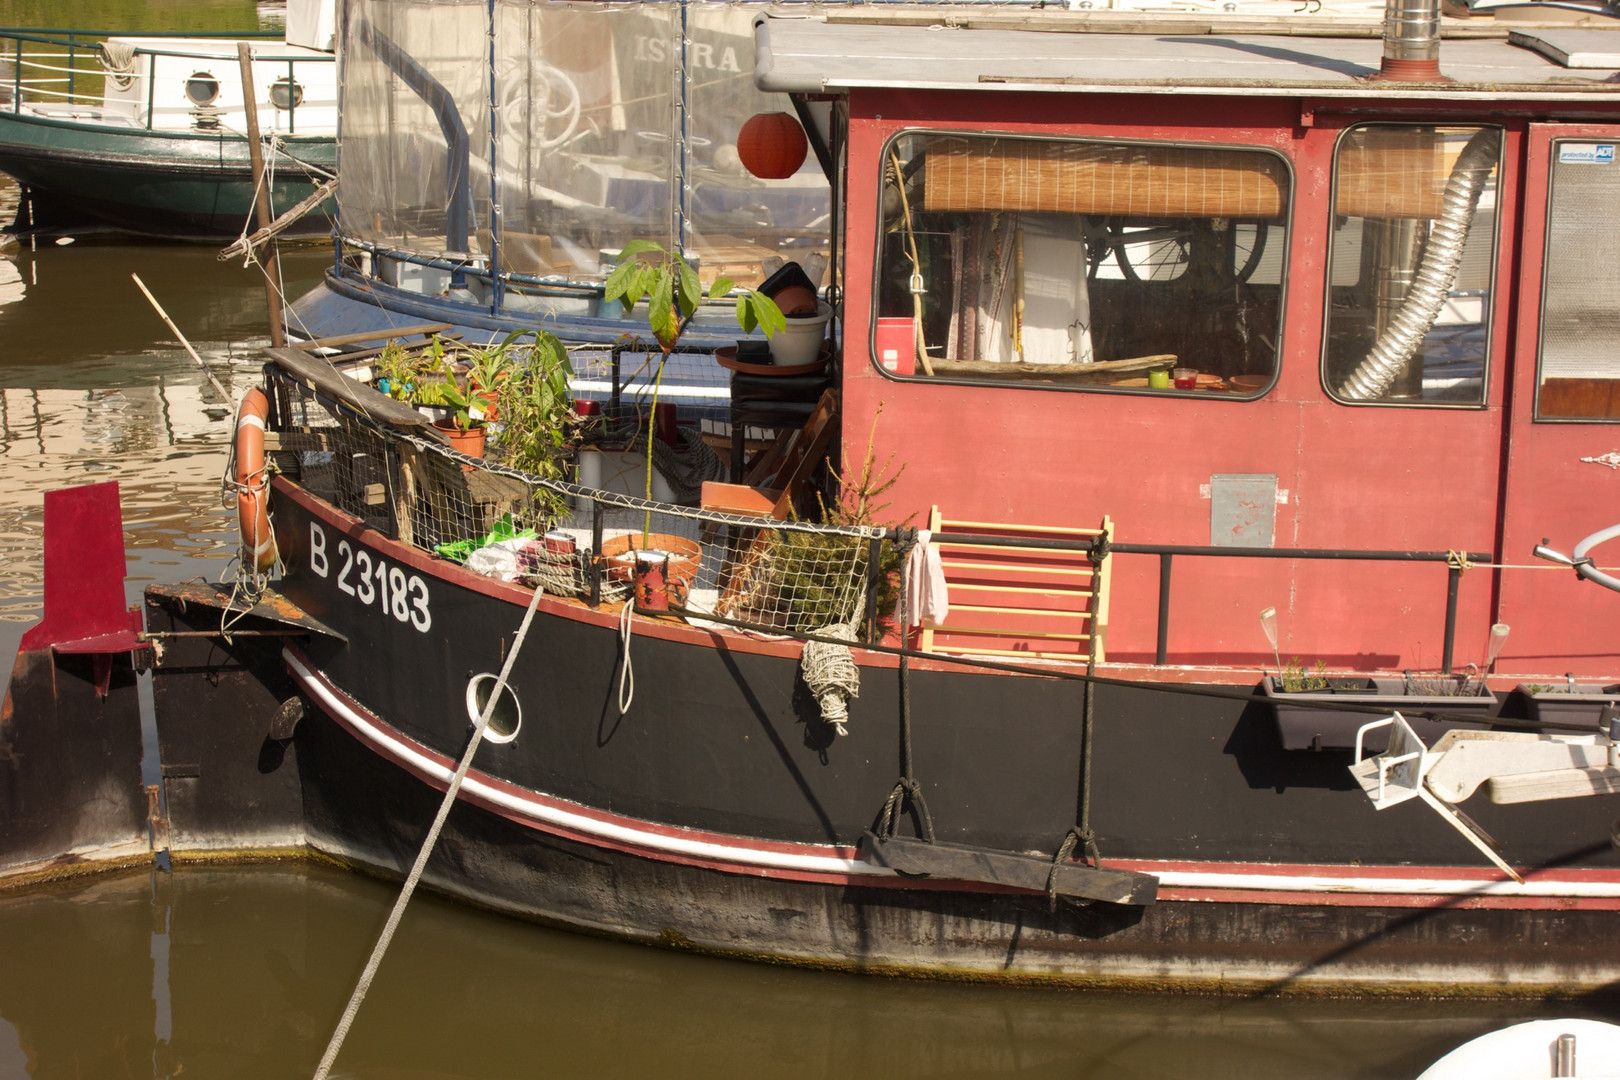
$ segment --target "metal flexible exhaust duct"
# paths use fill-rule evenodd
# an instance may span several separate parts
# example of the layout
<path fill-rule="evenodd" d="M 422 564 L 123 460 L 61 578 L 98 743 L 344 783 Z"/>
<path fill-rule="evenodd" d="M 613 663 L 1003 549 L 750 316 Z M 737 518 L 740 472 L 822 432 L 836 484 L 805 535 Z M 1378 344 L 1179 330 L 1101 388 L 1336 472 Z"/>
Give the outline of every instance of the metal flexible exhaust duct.
<path fill-rule="evenodd" d="M 1499 158 L 1500 131 L 1487 128 L 1476 133 L 1465 146 L 1449 174 L 1442 197 L 1441 213 L 1433 224 L 1411 287 L 1382 334 L 1337 392 L 1341 398 L 1356 401 L 1375 400 L 1384 394 L 1413 358 L 1443 308 L 1459 270 L 1468 230 L 1486 183 Z"/>

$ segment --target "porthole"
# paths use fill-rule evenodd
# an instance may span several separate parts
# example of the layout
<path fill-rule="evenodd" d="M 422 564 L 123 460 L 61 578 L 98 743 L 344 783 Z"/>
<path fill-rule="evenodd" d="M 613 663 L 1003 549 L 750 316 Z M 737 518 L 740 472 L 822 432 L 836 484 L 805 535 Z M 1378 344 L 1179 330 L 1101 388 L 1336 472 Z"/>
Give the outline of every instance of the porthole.
<path fill-rule="evenodd" d="M 271 85 L 268 92 L 270 101 L 277 109 L 285 111 L 296 108 L 302 104 L 304 97 L 304 91 L 301 84 L 288 76 L 282 76 Z"/>
<path fill-rule="evenodd" d="M 488 741 L 503 744 L 514 740 L 521 726 L 521 707 L 512 685 L 508 683 L 503 689 L 501 696 L 491 715 L 483 737 Z M 467 684 L 466 705 L 470 720 L 475 726 L 489 700 L 490 693 L 498 677 L 490 672 L 474 676 Z"/>
<path fill-rule="evenodd" d="M 219 96 L 219 82 L 209 72 L 196 72 L 189 77 L 185 84 L 185 95 L 193 105 L 204 106 L 213 104 Z"/>

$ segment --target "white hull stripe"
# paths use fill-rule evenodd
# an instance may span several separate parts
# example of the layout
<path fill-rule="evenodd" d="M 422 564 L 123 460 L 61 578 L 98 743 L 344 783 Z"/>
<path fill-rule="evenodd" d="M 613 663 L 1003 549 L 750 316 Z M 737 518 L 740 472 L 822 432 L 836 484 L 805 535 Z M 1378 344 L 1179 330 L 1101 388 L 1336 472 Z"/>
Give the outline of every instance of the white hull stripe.
<path fill-rule="evenodd" d="M 1322 875 L 1179 871 L 1146 870 L 1159 876 L 1161 888 L 1344 894 L 1523 897 L 1620 898 L 1620 880 L 1547 880 L 1532 878 L 1521 885 L 1508 879 L 1456 877 L 1345 877 Z"/>
<path fill-rule="evenodd" d="M 1315 894 L 1327 898 L 1336 895 L 1620 899 L 1620 877 L 1576 880 L 1533 878 L 1520 885 L 1502 877 L 1378 875 L 1346 876 L 1313 873 L 1212 871 L 1158 868 L 1150 862 L 1122 860 L 1111 864 L 1156 874 L 1163 889 Z M 892 877 L 894 872 L 856 859 L 805 852 L 773 851 L 714 839 L 650 829 L 571 810 L 554 800 L 528 798 L 490 782 L 474 770 L 465 778 L 463 794 L 520 820 L 613 844 L 702 862 L 732 864 L 740 870 L 755 869 L 789 871 L 803 874 Z M 394 733 L 336 691 L 326 679 L 307 666 L 290 648 L 282 654 L 301 687 L 382 756 L 445 787 L 454 769 L 413 742 Z"/>
<path fill-rule="evenodd" d="M 520 819 L 613 843 L 690 859 L 734 864 L 744 867 L 795 871 L 805 873 L 893 877 L 893 871 L 857 860 L 834 856 L 779 852 L 666 833 L 603 820 L 539 799 L 526 798 L 487 782 L 481 774 L 470 771 L 462 786 L 463 797 L 475 799 Z M 356 734 L 385 757 L 446 787 L 455 769 L 430 755 L 416 745 L 385 729 L 338 694 L 323 677 L 317 675 L 290 650 L 284 649 L 283 656 L 301 686 Z"/>

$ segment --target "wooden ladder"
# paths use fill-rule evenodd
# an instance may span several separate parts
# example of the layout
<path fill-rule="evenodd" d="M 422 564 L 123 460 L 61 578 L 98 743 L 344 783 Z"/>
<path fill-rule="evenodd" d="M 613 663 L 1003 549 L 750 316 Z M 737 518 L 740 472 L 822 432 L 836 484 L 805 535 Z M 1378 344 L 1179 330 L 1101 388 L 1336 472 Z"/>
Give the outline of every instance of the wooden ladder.
<path fill-rule="evenodd" d="M 951 533 L 999 537 L 1022 541 L 1093 539 L 1113 535 L 1114 525 L 1106 515 L 1095 529 L 945 519 L 936 505 L 928 516 L 933 545 L 940 548 L 951 607 L 944 624 L 921 629 L 919 649 L 929 652 L 1086 661 L 1094 638 L 1097 662 L 1105 661 L 1108 621 L 1111 556 L 1094 566 L 1087 552 L 1055 547 L 951 542 Z"/>

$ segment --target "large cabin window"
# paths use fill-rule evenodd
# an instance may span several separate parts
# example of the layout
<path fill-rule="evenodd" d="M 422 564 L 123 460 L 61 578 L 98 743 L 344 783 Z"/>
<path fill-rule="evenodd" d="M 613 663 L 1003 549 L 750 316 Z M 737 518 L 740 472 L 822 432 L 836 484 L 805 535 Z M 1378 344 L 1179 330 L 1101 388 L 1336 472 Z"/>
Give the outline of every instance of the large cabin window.
<path fill-rule="evenodd" d="M 1286 161 L 1271 151 L 1233 148 L 908 132 L 884 148 L 875 358 L 891 375 L 909 377 L 1206 396 L 1258 396 L 1276 374 L 1291 177 Z"/>
<path fill-rule="evenodd" d="M 1333 239 L 1329 261 L 1329 302 L 1323 370 L 1324 385 L 1335 399 L 1350 404 L 1482 405 L 1484 401 L 1491 290 L 1494 274 L 1497 175 L 1501 138 L 1497 128 L 1367 125 L 1349 129 L 1340 140 L 1335 157 Z"/>
<path fill-rule="evenodd" d="M 1614 258 L 1618 239 L 1616 208 L 1620 206 L 1620 164 L 1615 161 L 1615 143 L 1589 140 L 1554 140 L 1551 153 L 1550 196 L 1545 254 L 1537 417 L 1552 419 L 1620 419 L 1620 358 L 1614 349 L 1620 326 L 1620 260 Z"/>

